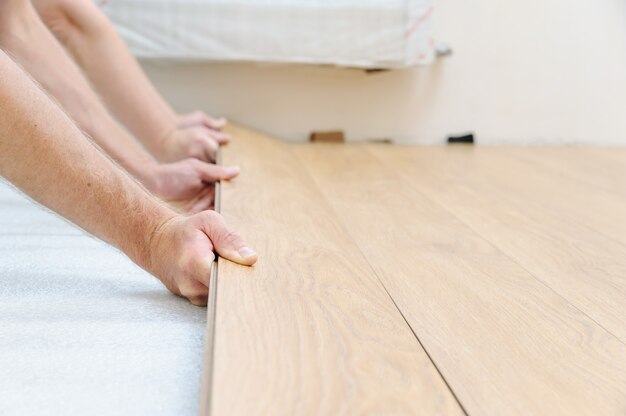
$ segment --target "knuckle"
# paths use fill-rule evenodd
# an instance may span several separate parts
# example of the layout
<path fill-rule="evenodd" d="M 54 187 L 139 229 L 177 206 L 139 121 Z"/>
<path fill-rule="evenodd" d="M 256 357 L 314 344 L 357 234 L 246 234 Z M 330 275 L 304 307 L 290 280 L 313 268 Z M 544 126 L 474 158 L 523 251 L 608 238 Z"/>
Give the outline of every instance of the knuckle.
<path fill-rule="evenodd" d="M 238 234 L 235 231 L 229 230 L 224 237 L 224 241 L 227 243 L 235 245 L 239 243 L 240 242 L 240 238 Z"/>
<path fill-rule="evenodd" d="M 207 304 L 208 298 L 208 290 L 194 290 L 187 293 L 186 292 L 183 296 L 189 300 L 192 304 L 199 306 L 204 306 Z"/>
<path fill-rule="evenodd" d="M 196 306 L 207 306 L 208 302 L 208 294 L 203 296 L 197 297 L 188 298 L 191 303 Z"/>
<path fill-rule="evenodd" d="M 213 223 L 219 221 L 220 223 L 223 219 L 223 218 L 221 214 L 215 211 L 211 210 L 212 211 L 207 211 L 203 214 L 208 222 Z"/>
<path fill-rule="evenodd" d="M 190 299 L 191 298 L 200 298 L 207 295 L 208 291 L 208 287 L 204 285 L 208 284 L 208 281 L 203 284 L 199 281 L 195 280 L 195 278 L 190 275 L 187 275 L 184 281 L 179 285 L 179 289 L 180 295 Z"/>
<path fill-rule="evenodd" d="M 186 290 L 182 291 L 183 296 L 184 296 L 190 299 L 193 298 L 200 298 L 204 296 L 207 296 L 208 292 L 207 288 L 194 287 Z"/>

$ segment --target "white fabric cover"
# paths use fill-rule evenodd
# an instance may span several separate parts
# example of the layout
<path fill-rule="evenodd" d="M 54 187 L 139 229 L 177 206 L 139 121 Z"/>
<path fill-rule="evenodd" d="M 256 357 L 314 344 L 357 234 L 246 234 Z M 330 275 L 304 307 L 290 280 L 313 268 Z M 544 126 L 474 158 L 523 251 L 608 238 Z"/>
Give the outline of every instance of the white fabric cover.
<path fill-rule="evenodd" d="M 143 58 L 196 59 L 218 61 L 253 61 L 328 64 L 355 67 L 386 68 L 401 67 L 431 63 L 434 53 L 432 34 L 432 0 L 168 0 L 109 0 L 104 8 L 136 55 Z"/>
<path fill-rule="evenodd" d="M 198 413 L 203 354 L 203 336 L 206 323 L 206 309 L 197 307 L 169 293 L 160 282 L 136 266 L 120 252 L 93 238 L 25 198 L 0 180 L 0 415 L 172 415 L 194 415 Z"/>

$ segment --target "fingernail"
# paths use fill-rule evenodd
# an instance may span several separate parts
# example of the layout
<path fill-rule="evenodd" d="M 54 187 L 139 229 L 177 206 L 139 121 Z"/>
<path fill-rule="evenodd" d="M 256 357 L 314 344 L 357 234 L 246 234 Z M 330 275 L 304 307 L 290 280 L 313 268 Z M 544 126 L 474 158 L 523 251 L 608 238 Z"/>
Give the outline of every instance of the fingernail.
<path fill-rule="evenodd" d="M 226 167 L 226 172 L 228 175 L 232 175 L 240 173 L 240 167 L 238 166 L 234 166 L 230 167 Z"/>
<path fill-rule="evenodd" d="M 245 259 L 248 258 L 252 257 L 256 255 L 256 252 L 250 248 L 248 247 L 243 247 L 238 250 L 241 257 Z"/>

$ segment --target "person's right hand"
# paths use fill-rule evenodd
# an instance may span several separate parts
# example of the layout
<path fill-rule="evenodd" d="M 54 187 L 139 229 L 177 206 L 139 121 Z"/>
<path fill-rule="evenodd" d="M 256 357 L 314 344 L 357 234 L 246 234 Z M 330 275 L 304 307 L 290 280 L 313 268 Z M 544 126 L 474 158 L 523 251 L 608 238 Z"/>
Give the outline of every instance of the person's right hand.
<path fill-rule="evenodd" d="M 187 211 L 194 212 L 209 208 L 212 198 L 211 192 L 212 184 L 221 180 L 229 180 L 237 176 L 240 170 L 238 166 L 221 166 L 203 162 L 192 157 L 178 162 L 157 165 L 147 173 L 144 182 L 146 186 L 152 193 L 166 201 L 185 207 Z M 202 202 L 207 202 L 203 206 Z"/>
<path fill-rule="evenodd" d="M 225 127 L 227 123 L 226 119 L 222 118 L 215 118 L 206 114 L 205 112 L 201 111 L 193 111 L 193 112 L 182 115 L 179 116 L 179 120 L 178 127 L 182 128 L 186 128 L 196 126 L 202 126 L 213 130 L 220 131 Z"/>
<path fill-rule="evenodd" d="M 205 211 L 190 217 L 176 216 L 159 225 L 149 243 L 148 263 L 144 268 L 160 279 L 169 290 L 178 295 L 186 298 L 195 305 L 203 306 L 207 304 L 211 265 L 215 258 L 214 251 L 224 258 L 243 265 L 252 266 L 257 260 L 257 254 L 243 242 L 240 236 L 228 228 L 222 216 L 214 211 Z"/>
<path fill-rule="evenodd" d="M 164 162 L 172 162 L 188 158 L 195 158 L 207 162 L 214 162 L 220 145 L 230 142 L 230 136 L 217 130 L 214 130 L 204 126 L 190 126 L 188 127 L 177 127 L 164 137 L 161 142 L 160 147 L 156 155 L 158 159 Z"/>

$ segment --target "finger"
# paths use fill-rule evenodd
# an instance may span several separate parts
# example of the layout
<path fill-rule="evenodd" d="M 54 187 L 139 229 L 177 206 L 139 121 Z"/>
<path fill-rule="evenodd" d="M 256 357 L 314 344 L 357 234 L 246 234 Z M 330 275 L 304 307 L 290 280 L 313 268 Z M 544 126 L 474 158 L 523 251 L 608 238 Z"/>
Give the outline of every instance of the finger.
<path fill-rule="evenodd" d="M 213 118 L 203 113 L 202 113 L 204 117 L 203 120 L 203 124 L 207 127 L 211 129 L 219 130 L 223 129 L 226 125 L 227 123 L 226 119 L 222 118 Z"/>
<path fill-rule="evenodd" d="M 208 270 L 205 266 L 197 272 L 197 276 L 205 276 L 207 283 L 196 280 L 187 280 L 180 286 L 180 294 L 189 300 L 193 304 L 197 306 L 206 306 L 208 302 L 208 282 L 210 278 L 210 264 L 208 260 L 200 260 L 199 263 L 209 263 Z"/>
<path fill-rule="evenodd" d="M 213 207 L 215 192 L 214 186 L 211 185 L 207 187 L 206 191 L 204 191 L 188 205 L 187 211 L 192 214 L 198 213 L 205 210 L 212 209 Z"/>
<path fill-rule="evenodd" d="M 232 140 L 231 136 L 227 134 L 221 132 L 217 130 L 211 129 L 210 131 L 209 129 L 209 134 L 219 145 L 223 145 L 226 144 Z"/>
<path fill-rule="evenodd" d="M 196 111 L 182 117 L 179 127 L 185 128 L 195 126 L 202 126 L 207 127 L 211 129 L 220 130 L 226 126 L 227 122 L 224 118 L 214 118 L 209 116 L 201 111 Z"/>
<path fill-rule="evenodd" d="M 222 216 L 214 211 L 207 211 L 201 214 L 202 228 L 213 244 L 215 249 L 220 256 L 240 264 L 247 265 L 251 265 L 255 263 L 258 257 L 255 251 L 246 245 L 241 237 L 235 232 L 228 228 Z"/>
<path fill-rule="evenodd" d="M 205 183 L 203 189 L 199 193 L 189 200 L 182 201 L 181 207 L 186 213 L 191 212 L 192 208 L 203 198 L 207 195 L 207 193 L 211 192 L 211 188 L 214 188 L 214 185 Z"/>
<path fill-rule="evenodd" d="M 219 142 L 208 134 L 203 142 L 204 144 L 204 149 L 205 159 L 208 161 L 215 161 L 217 153 L 219 146 Z"/>
<path fill-rule="evenodd" d="M 206 182 L 212 183 L 217 182 L 221 180 L 228 180 L 232 179 L 237 176 L 240 172 L 240 168 L 237 166 L 224 166 L 216 165 L 198 161 L 196 165 L 196 169 L 199 174 L 201 179 Z"/>
<path fill-rule="evenodd" d="M 208 290 L 209 282 L 211 277 L 212 265 L 215 259 L 214 252 L 202 253 L 204 252 L 196 252 L 189 260 L 186 269 L 185 279 L 181 279 L 179 290 L 182 296 L 186 297 L 192 304 L 199 306 L 206 306 L 208 298 Z"/>

